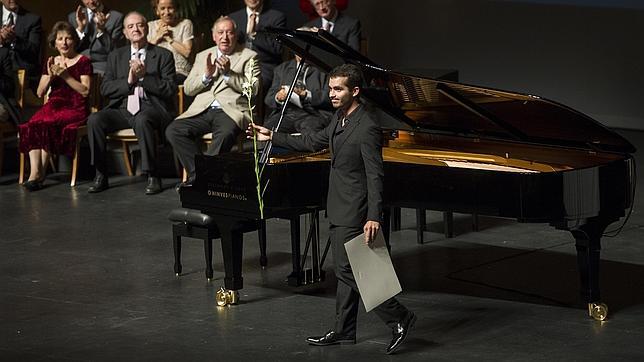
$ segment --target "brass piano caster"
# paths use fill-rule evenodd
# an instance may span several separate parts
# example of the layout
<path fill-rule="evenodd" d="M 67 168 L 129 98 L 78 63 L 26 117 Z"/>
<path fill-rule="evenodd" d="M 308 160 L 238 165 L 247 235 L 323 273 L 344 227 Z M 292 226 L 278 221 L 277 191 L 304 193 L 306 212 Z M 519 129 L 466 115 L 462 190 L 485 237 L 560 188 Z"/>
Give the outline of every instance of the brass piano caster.
<path fill-rule="evenodd" d="M 239 300 L 239 295 L 238 291 L 234 290 L 227 290 L 222 287 L 217 291 L 216 296 L 216 302 L 218 306 L 222 306 L 238 304 Z"/>
<path fill-rule="evenodd" d="M 588 308 L 589 316 L 598 321 L 603 321 L 607 318 L 608 312 L 608 308 L 606 304 L 602 303 L 588 303 Z"/>

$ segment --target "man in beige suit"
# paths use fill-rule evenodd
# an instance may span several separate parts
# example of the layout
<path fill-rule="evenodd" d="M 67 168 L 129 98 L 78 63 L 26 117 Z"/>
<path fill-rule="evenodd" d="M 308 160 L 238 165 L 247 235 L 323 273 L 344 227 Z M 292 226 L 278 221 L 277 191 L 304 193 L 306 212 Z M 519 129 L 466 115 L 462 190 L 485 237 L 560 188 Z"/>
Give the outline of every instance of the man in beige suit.
<path fill-rule="evenodd" d="M 256 52 L 237 44 L 236 26 L 233 20 L 227 17 L 221 17 L 214 22 L 212 33 L 216 46 L 198 53 L 193 67 L 184 83 L 184 92 L 189 96 L 196 96 L 189 109 L 174 120 L 166 129 L 166 136 L 188 173 L 188 180 L 177 187 L 189 186 L 195 178 L 195 155 L 201 153 L 198 141 L 204 134 L 212 132 L 212 142 L 205 154 L 212 155 L 230 151 L 238 135 L 246 128 L 250 118 L 250 112 L 247 100 L 242 93 L 242 85 L 251 75 L 260 80 L 260 70 Z M 253 86 L 253 95 L 257 93 L 259 81 Z"/>

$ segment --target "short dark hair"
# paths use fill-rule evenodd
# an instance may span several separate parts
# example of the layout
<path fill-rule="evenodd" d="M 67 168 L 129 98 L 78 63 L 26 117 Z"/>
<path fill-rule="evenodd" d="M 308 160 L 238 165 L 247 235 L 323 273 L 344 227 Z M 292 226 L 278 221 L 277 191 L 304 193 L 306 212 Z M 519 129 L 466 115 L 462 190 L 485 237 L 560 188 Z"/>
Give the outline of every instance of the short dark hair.
<path fill-rule="evenodd" d="M 80 39 L 76 31 L 72 25 L 67 22 L 63 21 L 57 21 L 52 28 L 52 29 L 47 38 L 48 44 L 51 48 L 55 49 L 55 45 L 58 32 L 62 32 L 61 31 L 69 33 L 74 41 L 74 49 L 80 43 Z"/>
<path fill-rule="evenodd" d="M 156 9 L 160 1 L 161 0 L 151 0 L 150 3 L 153 11 L 156 11 Z M 172 0 L 172 2 L 174 6 L 178 11 L 180 6 L 180 5 L 178 1 L 176 0 Z"/>
<path fill-rule="evenodd" d="M 330 78 L 344 77 L 347 78 L 346 84 L 350 90 L 356 87 L 361 88 L 363 83 L 363 76 L 362 72 L 358 66 L 351 64 L 342 64 L 332 69 L 329 75 Z"/>

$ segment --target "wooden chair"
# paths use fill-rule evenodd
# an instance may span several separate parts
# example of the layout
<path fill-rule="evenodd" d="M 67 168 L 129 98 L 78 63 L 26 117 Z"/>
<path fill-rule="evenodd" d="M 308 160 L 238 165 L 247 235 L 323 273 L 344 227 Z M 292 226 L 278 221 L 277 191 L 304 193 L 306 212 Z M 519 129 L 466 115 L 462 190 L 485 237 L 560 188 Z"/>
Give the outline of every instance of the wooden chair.
<path fill-rule="evenodd" d="M 113 141 L 121 142 L 121 146 L 123 151 L 123 158 L 128 176 L 134 176 L 134 172 L 130 158 L 130 150 L 129 145 L 132 143 L 137 143 L 138 139 L 135 134 L 134 130 L 131 128 L 126 128 L 107 135 L 107 139 Z M 179 114 L 184 113 L 185 102 L 185 98 L 183 85 L 179 85 L 177 95 L 177 105 Z"/>
<path fill-rule="evenodd" d="M 96 112 L 102 108 L 103 102 L 103 98 L 100 94 L 100 86 L 102 82 L 102 75 L 98 74 L 93 74 L 88 99 L 91 113 Z M 72 166 L 70 184 L 71 187 L 76 186 L 80 149 L 80 145 L 83 138 L 87 136 L 87 125 L 82 125 L 77 128 L 74 153 L 72 159 Z M 24 180 L 26 163 L 26 156 L 24 153 L 20 153 L 20 157 L 19 184 L 22 184 Z M 50 158 L 51 167 L 54 168 L 53 160 L 52 162 Z M 46 95 L 44 101 L 47 102 L 48 95 Z"/>
<path fill-rule="evenodd" d="M 3 167 L 5 145 L 6 143 L 15 142 L 18 138 L 18 130 L 16 126 L 10 122 L 2 122 L 0 125 L 0 175 L 2 175 Z M 16 102 L 22 111 L 24 105 L 24 99 L 26 84 L 25 86 L 26 73 L 25 69 L 17 69 L 15 80 L 16 78 L 15 96 Z"/>

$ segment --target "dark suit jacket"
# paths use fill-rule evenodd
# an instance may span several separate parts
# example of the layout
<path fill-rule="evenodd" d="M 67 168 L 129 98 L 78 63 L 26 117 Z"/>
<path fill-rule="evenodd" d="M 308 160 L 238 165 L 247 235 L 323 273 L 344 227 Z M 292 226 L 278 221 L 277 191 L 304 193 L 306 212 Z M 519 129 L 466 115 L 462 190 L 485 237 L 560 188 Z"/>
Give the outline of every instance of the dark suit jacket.
<path fill-rule="evenodd" d="M 262 11 L 259 15 L 259 21 L 256 27 L 256 36 L 252 43 L 252 48 L 258 55 L 260 63 L 261 74 L 266 86 L 268 86 L 273 77 L 273 71 L 276 66 L 282 62 L 282 49 L 281 44 L 272 37 L 259 31 L 269 27 L 286 28 L 286 17 L 282 12 L 264 7 Z M 248 21 L 248 17 L 246 11 L 246 7 L 241 9 L 230 14 L 229 17 L 233 19 L 237 26 L 238 38 L 237 40 L 238 44 L 245 44 L 246 40 L 246 32 Z"/>
<path fill-rule="evenodd" d="M 345 15 L 339 12 L 335 22 L 331 34 L 343 42 L 347 44 L 356 51 L 360 51 L 361 27 L 359 20 Z M 305 24 L 305 26 L 322 28 L 322 19 L 319 17 Z"/>
<path fill-rule="evenodd" d="M 337 226 L 362 227 L 367 220 L 371 220 L 381 222 L 382 210 L 383 176 L 382 143 L 381 132 L 379 127 L 366 110 L 361 104 L 349 117 L 348 123 L 343 130 L 336 115 L 329 125 L 324 129 L 316 133 L 299 136 L 293 136 L 283 133 L 273 133 L 273 141 L 275 145 L 297 150 L 314 152 L 329 147 L 331 151 L 331 162 L 327 203 L 327 210 L 329 222 Z"/>
<path fill-rule="evenodd" d="M 9 114 L 10 121 L 17 125 L 20 120 L 19 113 L 15 99 L 15 72 L 12 65 L 8 48 L 0 48 L 0 104 L 2 104 Z"/>
<path fill-rule="evenodd" d="M 174 81 L 175 71 L 174 58 L 170 51 L 148 43 L 146 50 L 146 56 L 145 61 L 146 73 L 141 84 L 146 95 L 154 105 L 164 112 L 169 120 L 175 117 L 175 101 L 177 93 L 177 88 Z M 131 58 L 131 46 L 128 44 L 110 53 L 107 62 L 107 67 L 101 87 L 102 96 L 109 98 L 108 108 L 126 107 L 128 95 L 133 94 L 134 86 L 128 85 L 129 62 Z"/>
<path fill-rule="evenodd" d="M 114 10 L 108 10 L 109 16 L 106 22 L 105 33 L 97 38 L 96 29 L 94 25 L 88 23 L 84 30 L 85 35 L 77 47 L 77 51 L 85 55 L 91 59 L 93 68 L 95 73 L 105 71 L 107 59 L 110 52 L 124 43 L 123 30 L 123 14 Z M 68 15 L 68 21 L 75 29 L 77 26 L 75 10 Z M 87 10 L 85 7 L 84 11 L 87 16 Z"/>
<path fill-rule="evenodd" d="M 307 90 L 311 91 L 311 95 L 310 106 L 316 109 L 333 110 L 328 95 L 329 91 L 328 86 L 328 79 L 327 74 L 323 73 L 313 66 L 307 65 L 307 70 L 304 75 L 304 83 Z M 275 101 L 275 96 L 280 89 L 282 85 L 290 85 L 296 75 L 297 64 L 294 58 L 281 64 L 275 68 L 272 84 L 265 97 L 265 104 L 274 109 L 280 109 L 282 106 Z"/>
<path fill-rule="evenodd" d="M 20 7 L 17 13 L 18 15 L 15 24 L 15 31 L 16 37 L 12 52 L 12 58 L 14 69 L 22 68 L 26 69 L 27 74 L 33 84 L 34 78 L 36 81 L 40 78 L 41 68 L 41 40 L 42 32 L 41 17 Z M 4 8 L 0 5 L 0 13 L 4 13 Z M 3 46 L 11 48 L 10 43 Z"/>

